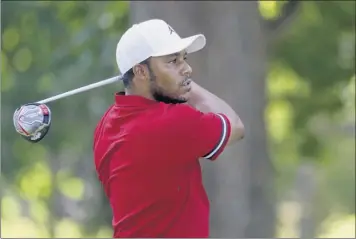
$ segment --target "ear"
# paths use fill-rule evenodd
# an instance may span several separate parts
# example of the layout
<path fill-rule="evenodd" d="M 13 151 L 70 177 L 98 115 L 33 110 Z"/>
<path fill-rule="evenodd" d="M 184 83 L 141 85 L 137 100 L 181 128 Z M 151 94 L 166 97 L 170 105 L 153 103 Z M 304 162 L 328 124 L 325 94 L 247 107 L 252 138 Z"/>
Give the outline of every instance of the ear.
<path fill-rule="evenodd" d="M 136 77 L 140 79 L 144 79 L 150 76 L 147 74 L 149 73 L 144 65 L 140 64 L 133 66 L 133 72 Z"/>

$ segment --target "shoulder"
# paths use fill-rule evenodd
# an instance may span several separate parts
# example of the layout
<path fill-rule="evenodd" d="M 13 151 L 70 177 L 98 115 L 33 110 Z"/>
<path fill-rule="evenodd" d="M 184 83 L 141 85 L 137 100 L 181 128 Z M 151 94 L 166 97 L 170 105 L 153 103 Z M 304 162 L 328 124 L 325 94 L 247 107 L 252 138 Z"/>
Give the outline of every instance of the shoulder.
<path fill-rule="evenodd" d="M 197 119 L 204 114 L 203 113 L 186 104 L 177 104 L 175 105 L 166 105 L 164 111 L 162 115 L 162 120 L 164 120 L 168 119 L 180 122 L 185 118 L 185 122 L 196 119 Z"/>
<path fill-rule="evenodd" d="M 107 126 L 108 121 L 112 120 L 113 119 L 113 115 L 114 105 L 110 105 L 99 119 L 94 128 L 94 133 L 93 131 L 94 137 L 94 142 L 97 138 L 97 137 L 105 127 L 106 126 Z"/>
<path fill-rule="evenodd" d="M 203 113 L 186 104 L 174 104 L 176 105 L 171 104 L 171 105 L 166 104 L 162 106 L 162 109 L 159 115 L 155 120 L 157 124 L 158 128 L 164 129 L 169 126 L 169 128 L 176 127 L 185 126 L 193 124 L 198 122 Z"/>
<path fill-rule="evenodd" d="M 200 113 L 190 106 L 188 105 L 178 104 L 177 105 L 160 103 L 162 104 L 150 109 L 136 117 L 132 118 L 129 123 L 126 124 L 131 127 L 126 127 L 126 132 L 130 134 L 131 138 L 135 138 L 137 141 L 137 138 L 145 139 L 146 143 L 153 142 L 159 139 L 160 141 L 178 134 L 188 130 L 194 125 L 198 123 Z"/>

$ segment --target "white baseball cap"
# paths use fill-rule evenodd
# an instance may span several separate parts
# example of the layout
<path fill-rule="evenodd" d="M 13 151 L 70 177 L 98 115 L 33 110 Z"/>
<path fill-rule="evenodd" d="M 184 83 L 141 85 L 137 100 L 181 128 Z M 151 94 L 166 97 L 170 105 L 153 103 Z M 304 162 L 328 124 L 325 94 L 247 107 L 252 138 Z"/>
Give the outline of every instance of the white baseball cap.
<path fill-rule="evenodd" d="M 152 20 L 145 21 L 138 24 L 135 24 L 124 33 L 117 45 L 116 54 L 116 59 L 119 70 L 121 74 L 124 74 L 134 66 L 150 57 L 154 57 L 168 55 L 176 53 L 185 50 L 189 53 L 195 52 L 200 50 L 206 45 L 206 38 L 202 33 L 185 38 L 181 38 L 173 29 L 173 28 L 164 21 L 159 19 L 150 19 Z"/>

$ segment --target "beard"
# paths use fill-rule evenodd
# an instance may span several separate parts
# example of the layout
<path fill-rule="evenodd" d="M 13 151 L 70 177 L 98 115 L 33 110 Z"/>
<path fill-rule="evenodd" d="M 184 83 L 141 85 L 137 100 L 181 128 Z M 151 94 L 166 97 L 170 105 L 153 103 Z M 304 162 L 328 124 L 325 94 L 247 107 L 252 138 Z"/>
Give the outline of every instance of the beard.
<path fill-rule="evenodd" d="M 180 98 L 176 98 L 166 95 L 162 89 L 156 84 L 156 77 L 150 67 L 148 67 L 149 69 L 151 85 L 151 93 L 155 101 L 164 103 L 169 104 L 182 104 L 187 102 L 187 100 Z"/>
<path fill-rule="evenodd" d="M 159 102 L 162 102 L 168 104 L 182 104 L 187 102 L 187 100 L 175 98 L 170 97 L 165 95 L 165 94 L 158 90 L 156 90 L 152 92 L 152 95 L 155 100 Z"/>

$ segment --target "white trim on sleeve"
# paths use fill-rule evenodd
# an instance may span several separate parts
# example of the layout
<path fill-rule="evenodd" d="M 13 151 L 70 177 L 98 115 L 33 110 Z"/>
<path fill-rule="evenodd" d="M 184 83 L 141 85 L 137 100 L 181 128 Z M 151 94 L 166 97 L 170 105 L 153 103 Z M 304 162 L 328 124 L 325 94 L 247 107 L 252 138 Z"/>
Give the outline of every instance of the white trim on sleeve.
<path fill-rule="evenodd" d="M 213 158 L 216 153 L 220 150 L 224 143 L 228 134 L 227 135 L 228 126 L 226 120 L 222 115 L 218 114 L 217 114 L 220 118 L 222 122 L 222 132 L 221 137 L 218 143 L 210 153 L 207 154 L 202 158 L 209 159 Z"/>

